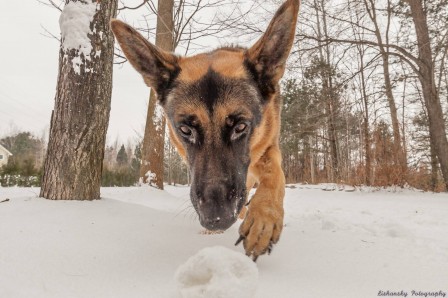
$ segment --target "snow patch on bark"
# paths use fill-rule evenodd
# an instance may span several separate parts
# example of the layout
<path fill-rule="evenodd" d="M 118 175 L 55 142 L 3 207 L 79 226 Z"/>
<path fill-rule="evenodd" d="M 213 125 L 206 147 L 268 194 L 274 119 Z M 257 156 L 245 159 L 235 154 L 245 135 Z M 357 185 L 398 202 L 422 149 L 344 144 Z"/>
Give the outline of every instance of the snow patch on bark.
<path fill-rule="evenodd" d="M 79 1 L 77 2 L 70 2 L 66 4 L 61 14 L 59 21 L 61 32 L 62 48 L 65 54 L 64 59 L 68 59 L 68 54 L 72 49 L 76 50 L 75 57 L 72 58 L 72 66 L 75 72 L 79 75 L 81 66 L 86 60 L 90 61 L 93 48 L 89 35 L 92 35 L 96 32 L 92 32 L 91 26 L 94 16 L 99 8 L 99 4 L 96 2 L 88 2 L 86 3 Z M 92 70 L 85 68 L 86 72 L 90 72 Z M 93 53 L 94 57 L 97 53 Z"/>
<path fill-rule="evenodd" d="M 156 174 L 150 171 L 150 170 L 144 175 L 147 177 L 147 181 L 154 181 L 156 178 Z"/>
<path fill-rule="evenodd" d="M 151 172 L 151 170 L 149 170 L 145 175 L 146 179 L 142 178 L 144 177 L 140 177 L 139 180 L 138 185 L 142 185 L 146 184 L 146 185 L 152 186 L 156 185 L 153 183 L 156 181 L 156 177 L 157 177 L 155 173 Z M 145 162 L 146 165 L 149 165 L 149 162 Z M 146 180 L 146 183 L 144 181 Z"/>
<path fill-rule="evenodd" d="M 162 129 L 162 123 L 164 115 L 163 109 L 158 102 L 156 104 L 153 117 L 152 118 L 153 122 L 155 126 L 155 130 L 159 133 Z"/>

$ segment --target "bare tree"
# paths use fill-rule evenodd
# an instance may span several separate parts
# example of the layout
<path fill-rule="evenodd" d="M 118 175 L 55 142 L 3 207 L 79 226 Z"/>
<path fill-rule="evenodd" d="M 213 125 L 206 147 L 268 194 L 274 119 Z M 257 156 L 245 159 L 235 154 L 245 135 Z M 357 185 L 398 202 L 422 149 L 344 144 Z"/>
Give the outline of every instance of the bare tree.
<path fill-rule="evenodd" d="M 109 20 L 116 15 L 117 5 L 117 0 L 99 2 L 90 0 L 66 0 L 60 21 L 62 34 L 59 57 L 59 70 L 55 100 L 55 106 L 52 114 L 49 140 L 45 163 L 40 196 L 48 199 L 59 200 L 91 200 L 100 198 L 100 185 L 107 127 L 108 128 L 112 84 L 113 47 L 114 39 L 109 27 Z M 79 36 L 84 37 L 80 41 Z M 73 34 L 79 37 L 74 38 Z"/>
<path fill-rule="evenodd" d="M 338 144 L 337 134 L 335 120 L 335 115 L 337 112 L 337 96 L 334 94 L 333 77 L 329 71 L 322 67 L 321 69 L 322 85 L 324 96 L 328 128 L 328 138 L 331 162 L 330 173 L 330 181 L 337 182 L 339 181 L 339 167 Z M 327 38 L 328 36 L 327 15 L 325 7 L 325 0 L 319 3 L 315 0 L 314 3 L 316 14 L 317 31 L 319 38 Z M 319 46 L 319 52 L 320 60 L 330 64 L 331 56 L 329 45 L 327 44 Z M 320 16 L 318 9 L 319 5 L 323 14 Z M 320 24 L 320 19 L 322 19 L 322 24 Z M 325 56 L 324 53 L 324 47 L 325 49 Z"/>
<path fill-rule="evenodd" d="M 395 63 L 406 64 L 420 84 L 425 108 L 427 110 L 429 131 L 432 146 L 439 162 L 446 185 L 448 185 L 448 146 L 442 105 L 440 101 L 440 95 L 444 74 L 443 68 L 448 51 L 446 44 L 448 37 L 446 26 L 447 20 L 446 16 L 435 20 L 438 11 L 447 6 L 446 1 L 427 2 L 417 1 L 385 1 L 386 6 L 381 9 L 375 6 L 380 2 L 368 0 L 360 0 L 356 1 L 350 1 L 333 9 L 327 18 L 332 20 L 335 30 L 329 34 L 324 36 L 317 34 L 313 26 L 305 23 L 309 31 L 299 31 L 299 43 L 312 50 L 330 44 L 337 46 L 339 52 L 349 51 L 354 46 L 361 45 L 369 49 L 369 53 L 366 57 L 374 56 L 371 60 L 377 59 L 371 49 L 375 49 L 381 59 L 383 67 L 383 80 L 373 85 L 384 89 L 392 121 L 395 163 L 401 165 L 402 172 L 401 176 L 402 184 L 407 165 L 404 143 L 405 138 L 401 137 L 397 110 L 393 90 L 395 84 L 403 88 L 403 84 L 393 78 L 391 71 L 391 60 Z M 408 29 L 404 35 L 402 31 L 395 32 L 395 41 L 389 35 L 391 18 L 395 18 L 400 25 L 410 19 L 416 31 Z M 363 10 L 370 21 L 370 25 L 353 21 L 350 17 L 354 10 Z M 362 39 L 358 39 L 348 34 L 350 26 L 353 26 L 364 29 L 368 32 Z M 401 8 L 400 15 L 396 14 L 397 6 Z M 385 38 L 381 32 L 380 28 L 385 30 Z M 428 22 L 428 17 L 431 13 L 431 23 Z M 379 15 L 386 16 L 380 20 Z M 439 29 L 439 34 L 433 32 Z M 318 42 L 318 46 L 312 44 Z M 385 28 L 379 24 L 384 24 Z"/>
<path fill-rule="evenodd" d="M 161 107 L 157 103 L 157 96 L 152 88 L 148 105 L 147 119 L 144 133 L 142 149 L 142 162 L 140 170 L 140 175 L 144 183 L 149 183 L 155 185 L 158 189 L 163 189 L 164 162 L 165 120 Z M 158 1 L 157 26 L 155 44 L 158 47 L 166 51 L 174 52 L 174 37 L 173 39 L 174 25 L 173 14 L 174 4 L 174 0 L 165 0 L 163 1 Z"/>
<path fill-rule="evenodd" d="M 373 31 L 378 43 L 378 48 L 381 56 L 384 78 L 384 88 L 389 107 L 391 119 L 394 138 L 394 159 L 396 160 L 396 164 L 400 166 L 402 172 L 400 176 L 402 180 L 400 184 L 403 185 L 407 166 L 404 151 L 401 145 L 400 123 L 399 123 L 396 104 L 392 88 L 389 58 L 389 37 L 392 13 L 391 8 L 391 1 L 387 0 L 386 15 L 386 23 L 384 43 L 379 23 L 382 21 L 378 19 L 377 13 L 376 1 L 372 0 L 363 0 L 367 13 L 374 27 Z"/>
<path fill-rule="evenodd" d="M 448 143 L 443 112 L 437 88 L 437 83 L 435 79 L 435 67 L 432 52 L 426 13 L 421 0 L 408 1 L 412 19 L 414 24 L 417 37 L 418 49 L 418 57 L 413 57 L 418 66 L 418 75 L 422 88 L 423 96 L 428 113 L 429 127 L 431 141 L 434 146 L 434 150 L 438 158 L 447 190 L 448 192 Z"/>

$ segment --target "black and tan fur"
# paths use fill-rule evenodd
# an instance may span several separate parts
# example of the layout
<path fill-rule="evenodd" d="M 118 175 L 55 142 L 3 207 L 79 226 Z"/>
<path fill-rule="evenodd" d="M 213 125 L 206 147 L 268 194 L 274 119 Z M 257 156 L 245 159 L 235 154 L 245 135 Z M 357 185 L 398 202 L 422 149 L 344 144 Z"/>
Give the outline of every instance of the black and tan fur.
<path fill-rule="evenodd" d="M 155 90 L 166 116 L 172 142 L 189 165 L 192 177 L 191 196 L 192 203 L 198 214 L 201 224 L 209 230 L 223 230 L 231 226 L 237 219 L 238 215 L 245 216 L 239 232 L 247 254 L 255 258 L 271 250 L 272 245 L 279 240 L 283 225 L 283 203 L 285 180 L 281 165 L 281 154 L 279 148 L 280 114 L 281 102 L 278 83 L 284 72 L 285 64 L 293 42 L 300 0 L 289 0 L 280 7 L 263 36 L 250 49 L 236 48 L 223 48 L 190 57 L 182 57 L 160 50 L 145 39 L 135 30 L 121 21 L 112 20 L 111 27 L 124 53 L 134 67 L 143 77 L 147 85 Z M 257 189 L 246 212 L 247 193 L 256 183 Z"/>

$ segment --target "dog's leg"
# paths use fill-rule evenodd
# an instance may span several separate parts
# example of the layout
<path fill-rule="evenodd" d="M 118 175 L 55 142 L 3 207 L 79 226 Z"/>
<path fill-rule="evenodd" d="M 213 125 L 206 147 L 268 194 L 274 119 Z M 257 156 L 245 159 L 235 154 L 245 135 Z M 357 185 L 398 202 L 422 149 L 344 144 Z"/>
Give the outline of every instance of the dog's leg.
<path fill-rule="evenodd" d="M 248 174 L 246 185 L 247 193 L 245 201 L 245 204 L 241 210 L 239 214 L 239 218 L 242 219 L 244 219 L 246 215 L 247 211 L 247 206 L 249 193 L 254 186 L 255 186 L 257 179 L 250 173 Z"/>
<path fill-rule="evenodd" d="M 255 194 L 252 198 L 245 218 L 239 229 L 240 237 L 238 242 L 242 240 L 247 256 L 253 256 L 254 261 L 261 255 L 272 250 L 272 245 L 278 242 L 282 230 L 284 213 L 283 206 L 283 201 L 285 189 L 285 180 L 283 171 L 281 167 L 281 154 L 278 145 L 272 145 L 264 154 L 257 163 L 248 170 L 258 176 L 259 184 Z"/>

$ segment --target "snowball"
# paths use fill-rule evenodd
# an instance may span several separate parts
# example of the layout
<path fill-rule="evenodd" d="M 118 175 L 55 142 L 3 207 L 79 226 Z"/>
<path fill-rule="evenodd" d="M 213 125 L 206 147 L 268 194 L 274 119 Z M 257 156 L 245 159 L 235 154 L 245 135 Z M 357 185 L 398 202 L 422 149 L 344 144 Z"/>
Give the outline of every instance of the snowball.
<path fill-rule="evenodd" d="M 257 288 L 258 278 L 258 269 L 255 264 L 251 259 L 244 255 L 224 247 L 217 246 L 205 248 L 200 251 L 195 255 L 189 258 L 186 263 L 180 266 L 175 273 L 175 278 L 180 292 L 183 298 L 245 298 L 254 297 Z"/>

